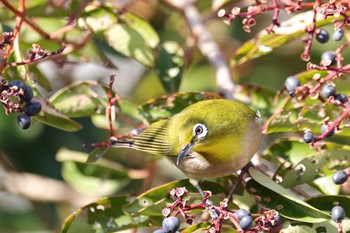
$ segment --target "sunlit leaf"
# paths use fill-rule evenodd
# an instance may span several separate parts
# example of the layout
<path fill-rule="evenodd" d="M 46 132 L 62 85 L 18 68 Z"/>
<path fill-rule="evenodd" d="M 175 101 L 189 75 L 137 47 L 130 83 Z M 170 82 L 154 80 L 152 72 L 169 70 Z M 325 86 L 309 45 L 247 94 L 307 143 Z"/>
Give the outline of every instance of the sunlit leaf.
<path fill-rule="evenodd" d="M 299 184 L 306 183 L 310 182 L 319 177 L 326 175 L 330 175 L 334 173 L 339 169 L 344 169 L 350 166 L 350 150 L 332 149 L 334 150 L 329 149 L 318 152 L 312 154 L 305 158 L 292 168 L 283 176 L 282 180 L 281 185 L 285 187 L 291 187 Z"/>
<path fill-rule="evenodd" d="M 106 6 L 99 6 L 92 4 L 85 7 L 84 11 L 80 14 L 77 22 L 78 22 L 79 27 L 83 28 L 84 29 L 88 29 L 96 33 L 97 32 L 103 31 L 110 28 L 112 26 L 116 24 L 118 20 L 116 15 L 111 8 L 110 8 Z"/>
<path fill-rule="evenodd" d="M 301 200 L 294 194 L 273 181 L 268 177 L 262 173 L 258 171 L 253 168 L 249 169 L 249 173 L 252 178 L 246 183 L 246 187 L 247 191 L 253 195 L 260 203 L 262 205 L 268 208 L 273 209 L 279 212 L 285 218 L 302 222 L 314 223 L 323 222 L 330 218 L 330 215 L 326 214 L 327 213 L 321 211 Z"/>

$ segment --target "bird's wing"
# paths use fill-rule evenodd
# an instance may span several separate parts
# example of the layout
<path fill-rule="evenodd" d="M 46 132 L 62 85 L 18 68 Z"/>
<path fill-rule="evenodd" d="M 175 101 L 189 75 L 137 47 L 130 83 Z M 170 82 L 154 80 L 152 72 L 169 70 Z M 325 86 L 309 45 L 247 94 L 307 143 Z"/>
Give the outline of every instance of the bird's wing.
<path fill-rule="evenodd" d="M 120 147 L 126 147 L 145 152 L 150 154 L 163 156 L 167 155 L 171 147 L 169 143 L 168 136 L 168 120 L 161 120 L 154 123 L 147 128 L 139 134 L 130 138 L 123 140 L 113 142 L 113 146 Z"/>

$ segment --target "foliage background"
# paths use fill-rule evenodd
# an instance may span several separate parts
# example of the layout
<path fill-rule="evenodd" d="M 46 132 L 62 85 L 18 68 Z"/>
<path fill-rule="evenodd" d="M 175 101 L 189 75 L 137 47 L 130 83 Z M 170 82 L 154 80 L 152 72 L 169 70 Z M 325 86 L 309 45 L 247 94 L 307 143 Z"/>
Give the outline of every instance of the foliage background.
<path fill-rule="evenodd" d="M 114 194 L 138 193 L 176 179 L 185 178 L 176 168 L 165 160 L 161 160 L 155 163 L 141 153 L 111 149 L 105 156 L 121 163 L 133 177 L 131 180 L 125 178 L 125 183 L 104 183 L 106 189 L 97 190 L 95 185 L 104 180 L 86 181 L 85 177 L 73 176 L 74 184 L 88 182 L 84 186 L 72 188 L 66 184 L 70 177 L 63 179 L 64 173 L 62 160 L 73 151 L 89 152 L 81 146 L 86 143 L 103 141 L 109 136 L 108 131 L 97 127 L 89 116 L 74 118 L 83 128 L 75 132 L 66 132 L 37 122 L 28 130 L 24 131 L 18 127 L 15 114 L 8 116 L 0 108 L 0 157 L 1 161 L 0 178 L 0 232 L 55 232 L 60 229 L 66 217 L 78 208 L 102 196 Z M 87 41 L 82 43 L 83 47 L 70 49 L 62 55 L 29 66 L 30 78 L 48 80 L 49 89 L 40 89 L 44 96 L 49 97 L 59 89 L 75 81 L 96 80 L 108 84 L 108 74 L 115 73 L 117 78 L 113 88 L 124 100 L 129 100 L 136 104 L 141 104 L 151 99 L 167 93 L 161 84 L 155 72 L 132 59 L 125 57 L 108 46 L 97 30 L 96 35 L 89 35 Z M 145 19 L 157 32 L 160 41 L 174 40 L 184 49 L 186 67 L 183 71 L 179 91 L 217 91 L 214 68 L 196 46 L 196 41 L 191 35 L 184 16 L 166 1 L 157 1 L 128 1 L 123 7 Z M 307 64 L 299 58 L 305 46 L 299 38 L 274 50 L 271 54 L 246 62 L 232 70 L 235 83 L 259 85 L 275 92 L 282 89 L 286 77 L 304 71 Z M 202 16 L 209 31 L 220 48 L 225 58 L 229 61 L 239 47 L 269 25 L 271 20 L 271 13 L 261 14 L 256 17 L 257 24 L 249 34 L 243 30 L 241 20 L 234 20 L 230 26 L 224 24 L 222 19 L 216 18 L 217 12 L 211 8 L 214 1 L 205 0 L 194 3 Z M 75 29 L 68 31 L 66 40 L 80 42 L 84 35 L 76 24 L 68 23 L 71 19 L 75 19 L 87 3 L 83 1 L 40 1 L 26 1 L 26 17 L 31 19 L 46 32 L 52 33 L 67 25 L 74 25 Z M 34 42 L 48 51 L 56 51 L 60 45 L 57 41 L 45 39 L 25 24 L 21 29 L 20 48 L 21 52 L 26 53 Z M 15 15 L 4 5 L 0 5 L 0 15 L 2 31 L 12 31 L 15 25 Z M 339 44 L 331 41 L 325 45 L 314 43 L 311 50 L 311 59 L 317 63 L 322 51 L 336 49 Z M 261 151 L 275 138 L 280 138 L 282 134 L 269 134 L 264 140 Z M 118 9 L 122 1 L 104 1 Z M 16 79 L 17 72 L 4 69 L 9 77 Z M 126 133 L 130 128 L 121 127 L 117 133 Z M 152 170 L 153 180 L 147 179 L 145 183 L 142 178 L 146 178 Z M 20 6 L 18 1 L 9 1 L 16 9 Z M 281 13 L 280 21 L 291 16 Z M 333 30 L 333 25 L 326 25 L 325 29 Z M 303 132 L 293 132 L 295 136 L 301 136 Z M 343 58 L 347 61 L 350 57 L 348 52 Z M 348 138 L 341 138 L 344 144 L 348 143 Z M 133 160 L 127 160 L 131 152 Z M 75 170 L 66 170 L 71 175 Z"/>

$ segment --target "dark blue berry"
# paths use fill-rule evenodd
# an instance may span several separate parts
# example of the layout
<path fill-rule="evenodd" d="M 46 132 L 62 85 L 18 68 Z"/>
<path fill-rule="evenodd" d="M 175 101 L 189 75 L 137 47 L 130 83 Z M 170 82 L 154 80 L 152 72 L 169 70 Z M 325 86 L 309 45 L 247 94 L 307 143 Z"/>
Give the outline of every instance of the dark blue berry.
<path fill-rule="evenodd" d="M 339 102 L 344 104 L 344 102 L 345 104 L 348 100 L 347 96 L 341 93 L 335 95 L 335 99 L 339 101 Z"/>
<path fill-rule="evenodd" d="M 41 110 L 41 103 L 33 101 L 29 101 L 31 102 L 27 102 L 24 108 L 25 113 L 26 113 L 30 116 L 34 116 L 38 114 Z"/>
<path fill-rule="evenodd" d="M 268 226 L 271 228 L 275 228 L 279 226 L 282 222 L 282 219 L 280 215 L 278 213 L 275 217 L 274 215 L 274 220 L 273 222 L 271 221 L 268 222 Z"/>
<path fill-rule="evenodd" d="M 333 34 L 333 40 L 336 41 L 340 41 L 342 39 L 344 34 L 344 30 L 341 28 L 339 28 L 335 30 Z"/>
<path fill-rule="evenodd" d="M 332 51 L 325 51 L 321 56 L 321 64 L 322 64 L 326 66 L 335 65 L 336 59 L 336 53 Z"/>
<path fill-rule="evenodd" d="M 20 98 L 25 101 L 28 102 L 33 98 L 33 91 L 31 87 L 27 86 L 26 85 L 23 89 L 24 93 L 20 95 Z"/>
<path fill-rule="evenodd" d="M 335 184 L 339 185 L 345 183 L 348 179 L 348 175 L 345 171 L 341 170 L 337 171 L 333 176 L 332 179 Z"/>
<path fill-rule="evenodd" d="M 334 206 L 332 209 L 331 213 L 332 219 L 333 221 L 337 222 L 341 222 L 345 217 L 345 213 L 344 209 L 340 206 Z"/>
<path fill-rule="evenodd" d="M 328 130 L 328 126 L 326 125 L 322 125 L 321 128 L 321 132 L 322 134 L 326 132 Z M 326 136 L 326 137 L 330 137 L 334 135 L 334 127 Z"/>
<path fill-rule="evenodd" d="M 239 225 L 242 230 L 247 230 L 251 228 L 253 224 L 253 221 L 252 217 L 248 215 L 249 216 L 244 216 L 240 221 Z"/>
<path fill-rule="evenodd" d="M 236 211 L 236 216 L 238 220 L 240 220 L 245 216 L 249 216 L 250 214 L 250 212 L 248 210 L 244 209 L 240 209 Z"/>
<path fill-rule="evenodd" d="M 310 143 L 314 141 L 314 137 L 312 133 L 310 132 L 305 132 L 303 138 L 304 142 L 306 143 Z"/>
<path fill-rule="evenodd" d="M 24 113 L 25 114 L 18 115 L 17 117 L 17 121 L 19 125 L 22 129 L 28 129 L 31 125 L 31 120 L 30 116 Z"/>
<path fill-rule="evenodd" d="M 18 80 L 13 80 L 15 81 L 11 81 L 9 85 L 9 86 L 12 90 L 13 87 L 16 87 L 15 92 L 20 92 L 20 90 L 23 90 L 25 86 L 25 85 L 22 81 Z"/>
<path fill-rule="evenodd" d="M 318 42 L 323 44 L 324 43 L 328 42 L 329 38 L 329 32 L 327 30 L 323 29 L 322 28 L 316 36 L 316 39 Z"/>
<path fill-rule="evenodd" d="M 329 98 L 331 96 L 335 96 L 336 92 L 336 90 L 334 86 L 330 85 L 327 85 L 323 86 L 323 87 L 321 91 L 321 95 L 325 98 Z"/>
<path fill-rule="evenodd" d="M 301 85 L 300 84 L 299 80 L 295 77 L 293 76 L 290 76 L 286 79 L 285 84 L 285 86 L 290 95 L 292 95 L 292 97 L 295 93 L 296 88 Z"/>
<path fill-rule="evenodd" d="M 168 217 L 164 219 L 163 218 L 162 226 L 164 231 L 168 233 L 173 233 L 177 231 L 180 227 L 180 223 L 179 219 L 173 216 L 169 217 Z"/>

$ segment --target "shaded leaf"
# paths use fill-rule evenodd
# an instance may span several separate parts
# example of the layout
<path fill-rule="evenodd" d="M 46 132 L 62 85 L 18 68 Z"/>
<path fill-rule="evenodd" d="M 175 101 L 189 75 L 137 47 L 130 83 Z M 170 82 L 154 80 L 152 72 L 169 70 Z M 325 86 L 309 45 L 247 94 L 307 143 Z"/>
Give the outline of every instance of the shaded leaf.
<path fill-rule="evenodd" d="M 161 43 L 156 51 L 155 70 L 161 82 L 166 91 L 170 93 L 177 91 L 180 85 L 183 72 L 184 59 L 183 61 L 184 52 L 177 42 L 171 41 Z"/>
<path fill-rule="evenodd" d="M 331 212 L 332 208 L 336 205 L 338 205 L 344 208 L 346 217 L 350 219 L 350 196 L 338 195 L 324 195 L 316 197 L 306 200 L 308 201 L 306 202 L 317 208 L 326 211 Z"/>
<path fill-rule="evenodd" d="M 142 216 L 135 215 L 133 216 L 125 214 L 122 210 L 123 205 L 127 204 L 128 200 L 130 197 L 126 195 L 122 196 L 118 196 L 110 197 L 103 198 L 97 201 L 83 207 L 77 210 L 74 214 L 70 216 L 66 219 L 62 229 L 62 233 L 77 233 L 86 232 L 105 233 L 118 231 L 140 227 L 160 226 L 162 221 L 163 217 L 151 216 L 153 217 L 146 216 Z"/>
<path fill-rule="evenodd" d="M 59 112 L 54 108 L 45 100 L 39 99 L 35 99 L 38 101 L 42 104 L 42 109 L 38 116 L 36 114 L 35 118 L 43 123 L 53 127 L 56 128 L 69 132 L 73 132 L 79 130 L 82 126 L 78 123 L 77 122 L 70 119 L 65 115 Z"/>
<path fill-rule="evenodd" d="M 206 92 L 186 92 L 182 93 L 178 93 L 160 97 L 158 98 L 152 99 L 139 107 L 140 114 L 150 123 L 156 121 L 160 119 L 169 117 L 179 112 L 188 106 L 199 101 L 207 99 L 211 99 L 220 98 L 219 96 L 212 93 Z"/>
<path fill-rule="evenodd" d="M 330 215 L 317 209 L 296 197 L 293 193 L 287 190 L 273 181 L 262 173 L 258 171 L 253 168 L 249 169 L 249 173 L 252 178 L 246 184 L 246 188 L 249 193 L 255 198 L 264 206 L 271 209 L 274 209 L 280 213 L 284 217 L 288 219 L 295 220 L 301 222 L 314 223 L 323 222 L 330 218 Z"/>

